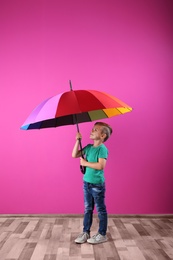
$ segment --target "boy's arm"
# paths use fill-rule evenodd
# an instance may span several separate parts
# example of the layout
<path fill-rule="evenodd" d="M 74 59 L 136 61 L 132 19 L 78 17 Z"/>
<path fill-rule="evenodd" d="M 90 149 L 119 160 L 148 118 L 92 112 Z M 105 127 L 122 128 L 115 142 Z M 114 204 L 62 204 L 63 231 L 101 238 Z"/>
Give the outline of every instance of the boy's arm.
<path fill-rule="evenodd" d="M 72 156 L 73 158 L 77 158 L 83 155 L 82 154 L 81 150 L 79 150 L 79 139 L 83 138 L 82 137 L 80 133 L 77 133 L 76 136 L 76 141 L 74 147 L 72 151 Z"/>
<path fill-rule="evenodd" d="M 92 168 L 98 170 L 103 170 L 105 168 L 106 164 L 106 159 L 102 158 L 100 158 L 99 157 L 98 162 L 89 162 L 84 159 L 81 157 L 80 160 L 80 164 L 83 166 Z"/>

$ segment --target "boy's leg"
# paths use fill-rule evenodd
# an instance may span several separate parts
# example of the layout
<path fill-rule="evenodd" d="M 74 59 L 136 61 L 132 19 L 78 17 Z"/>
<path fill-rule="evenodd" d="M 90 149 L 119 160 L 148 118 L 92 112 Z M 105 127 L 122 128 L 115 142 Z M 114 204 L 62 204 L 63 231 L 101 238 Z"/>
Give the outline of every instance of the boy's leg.
<path fill-rule="evenodd" d="M 93 212 L 94 206 L 94 200 L 91 193 L 90 192 L 90 184 L 86 182 L 84 182 L 84 188 L 83 186 L 84 192 L 84 196 L 85 210 L 83 224 L 83 233 L 79 234 L 79 235 L 75 240 L 75 242 L 81 244 L 86 242 L 90 237 L 90 230 L 92 223 Z"/>
<path fill-rule="evenodd" d="M 105 202 L 105 183 L 102 184 L 97 186 L 98 187 L 93 188 L 93 194 L 96 207 L 98 213 L 99 223 L 99 228 L 98 232 L 102 235 L 106 235 L 107 227 L 107 212 Z"/>
<path fill-rule="evenodd" d="M 93 185 L 92 190 L 92 196 L 93 194 L 95 204 L 97 209 L 99 221 L 99 225 L 98 234 L 97 234 L 86 241 L 93 244 L 105 242 L 107 241 L 106 233 L 107 229 L 107 212 L 105 204 L 105 184 L 100 184 L 102 185 Z"/>
<path fill-rule="evenodd" d="M 83 232 L 88 232 L 86 233 L 90 234 L 90 229 L 92 224 L 93 218 L 94 201 L 91 191 L 90 187 L 91 185 L 90 183 L 84 182 L 84 187 L 83 185 L 84 193 L 84 202 L 85 208 L 83 224 Z"/>

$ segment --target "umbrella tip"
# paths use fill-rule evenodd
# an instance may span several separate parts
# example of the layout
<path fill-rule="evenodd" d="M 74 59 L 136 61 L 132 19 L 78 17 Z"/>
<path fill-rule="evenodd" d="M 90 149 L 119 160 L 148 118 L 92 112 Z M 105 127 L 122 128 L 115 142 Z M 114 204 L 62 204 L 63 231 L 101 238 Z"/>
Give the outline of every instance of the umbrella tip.
<path fill-rule="evenodd" d="M 70 79 L 69 81 L 70 87 L 71 92 L 73 89 L 72 88 L 72 84 Z"/>

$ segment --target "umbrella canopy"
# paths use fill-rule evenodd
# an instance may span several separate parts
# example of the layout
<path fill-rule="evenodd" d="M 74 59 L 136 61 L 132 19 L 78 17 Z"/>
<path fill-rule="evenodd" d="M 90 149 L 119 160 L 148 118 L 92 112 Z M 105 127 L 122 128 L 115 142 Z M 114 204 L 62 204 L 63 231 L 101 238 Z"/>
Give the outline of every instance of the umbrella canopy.
<path fill-rule="evenodd" d="M 132 108 L 125 103 L 115 97 L 108 94 L 107 93 L 94 90 L 71 90 L 57 95 L 52 97 L 45 100 L 37 106 L 29 116 L 21 127 L 22 130 L 39 129 L 53 127 L 57 127 L 65 125 L 71 125 L 79 123 L 92 121 L 107 118 L 118 115 L 126 113 L 132 111 Z"/>

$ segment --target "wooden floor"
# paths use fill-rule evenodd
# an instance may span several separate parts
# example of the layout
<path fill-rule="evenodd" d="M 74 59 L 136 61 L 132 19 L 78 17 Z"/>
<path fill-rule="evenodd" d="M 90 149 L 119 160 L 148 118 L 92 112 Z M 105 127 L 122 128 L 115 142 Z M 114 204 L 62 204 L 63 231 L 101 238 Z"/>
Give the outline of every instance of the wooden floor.
<path fill-rule="evenodd" d="M 173 218 L 141 218 L 125 217 L 121 218 L 115 217 L 109 217 L 108 228 L 108 242 L 97 245 L 91 245 L 87 243 L 81 245 L 75 244 L 74 240 L 78 234 L 82 231 L 82 217 L 4 217 L 0 216 L 0 260 L 84 260 L 105 260 L 103 259 L 110 260 L 118 259 L 125 260 L 155 260 L 173 259 Z M 93 235 L 97 232 L 98 224 L 97 218 L 94 218 L 91 235 Z"/>

